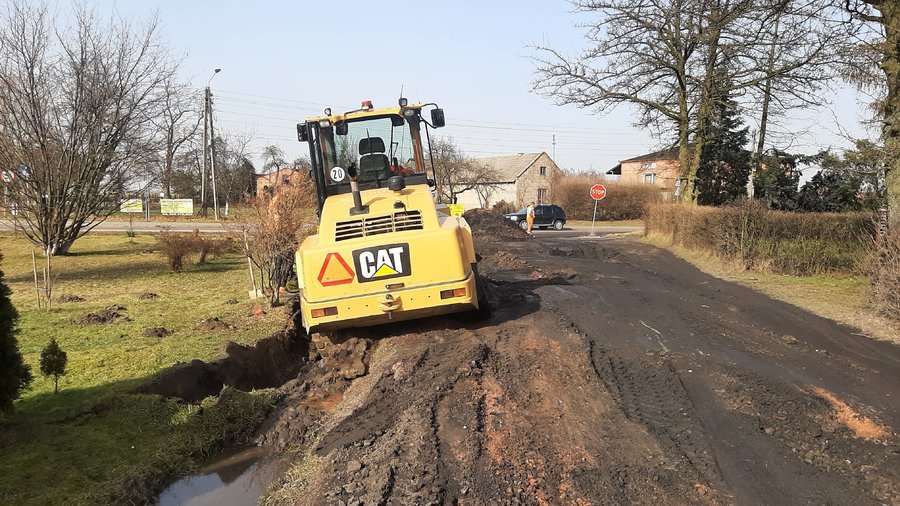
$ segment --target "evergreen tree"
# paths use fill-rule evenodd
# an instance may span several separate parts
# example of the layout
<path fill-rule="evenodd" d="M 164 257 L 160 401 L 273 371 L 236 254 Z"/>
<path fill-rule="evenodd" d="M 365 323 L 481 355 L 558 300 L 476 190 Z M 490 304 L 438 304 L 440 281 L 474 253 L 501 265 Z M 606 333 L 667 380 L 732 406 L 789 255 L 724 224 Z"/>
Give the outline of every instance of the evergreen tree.
<path fill-rule="evenodd" d="M 24 362 L 18 347 L 16 336 L 16 324 L 18 315 L 9 298 L 10 291 L 3 281 L 3 274 L 0 270 L 0 413 L 10 411 L 14 401 L 22 394 L 32 380 L 30 369 Z"/>
<path fill-rule="evenodd" d="M 762 159 L 762 166 L 757 172 L 754 183 L 756 197 L 766 201 L 771 209 L 793 211 L 798 209 L 797 197 L 800 174 L 798 167 L 799 160 L 804 155 L 794 155 L 778 150 L 773 150 Z"/>
<path fill-rule="evenodd" d="M 738 105 L 727 92 L 716 102 L 716 108 L 711 118 L 708 134 L 708 139 L 703 146 L 700 163 L 697 172 L 696 186 L 698 195 L 697 202 L 702 205 L 722 205 L 732 201 L 746 193 L 746 187 L 750 172 L 750 152 L 743 148 L 748 143 L 748 127 L 741 128 L 743 123 L 739 115 Z"/>
<path fill-rule="evenodd" d="M 833 212 L 856 211 L 862 209 L 860 198 L 862 179 L 859 175 L 844 171 L 822 170 L 813 176 L 811 180 L 805 183 L 798 194 L 798 205 L 800 210 L 815 212 Z"/>
<path fill-rule="evenodd" d="M 67 354 L 59 346 L 54 337 L 50 341 L 41 352 L 40 361 L 40 368 L 43 375 L 54 377 L 54 393 L 58 393 L 58 377 L 66 374 Z"/>

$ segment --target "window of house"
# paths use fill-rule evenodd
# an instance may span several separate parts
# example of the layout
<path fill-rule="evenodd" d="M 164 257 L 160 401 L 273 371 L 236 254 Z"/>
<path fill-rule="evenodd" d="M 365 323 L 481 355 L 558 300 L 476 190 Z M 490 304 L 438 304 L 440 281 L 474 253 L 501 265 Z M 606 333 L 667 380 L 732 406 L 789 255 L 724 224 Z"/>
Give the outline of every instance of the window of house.
<path fill-rule="evenodd" d="M 545 166 L 540 166 L 539 168 L 539 172 L 541 176 L 546 176 L 546 171 L 547 167 Z"/>
<path fill-rule="evenodd" d="M 643 183 L 646 184 L 651 184 L 649 185 L 655 184 L 656 180 L 656 173 L 644 173 L 643 176 Z"/>
<path fill-rule="evenodd" d="M 545 202 L 547 195 L 547 189 L 545 188 L 539 188 L 537 191 L 537 203 L 540 204 Z"/>

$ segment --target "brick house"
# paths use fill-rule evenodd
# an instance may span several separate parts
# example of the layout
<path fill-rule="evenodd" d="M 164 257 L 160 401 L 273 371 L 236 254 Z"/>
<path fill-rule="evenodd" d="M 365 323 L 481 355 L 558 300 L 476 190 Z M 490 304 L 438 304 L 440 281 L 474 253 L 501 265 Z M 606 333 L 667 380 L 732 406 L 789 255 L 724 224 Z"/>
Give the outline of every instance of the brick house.
<path fill-rule="evenodd" d="M 298 170 L 292 167 L 288 167 L 275 170 L 265 174 L 255 174 L 255 193 L 256 195 L 267 190 L 289 182 L 295 178 L 302 177 L 308 177 L 305 171 Z"/>
<path fill-rule="evenodd" d="M 678 159 L 678 147 L 673 147 L 621 161 L 618 165 L 606 173 L 610 176 L 618 176 L 617 180 L 624 184 L 648 184 L 674 190 L 680 174 L 680 167 Z"/>
<path fill-rule="evenodd" d="M 491 169 L 496 175 L 496 181 L 490 183 L 491 191 L 469 190 L 458 195 L 456 202 L 470 208 L 489 208 L 501 200 L 521 207 L 532 201 L 539 203 L 551 203 L 553 182 L 563 175 L 562 171 L 546 152 L 523 153 L 474 159 L 474 163 L 483 165 Z"/>

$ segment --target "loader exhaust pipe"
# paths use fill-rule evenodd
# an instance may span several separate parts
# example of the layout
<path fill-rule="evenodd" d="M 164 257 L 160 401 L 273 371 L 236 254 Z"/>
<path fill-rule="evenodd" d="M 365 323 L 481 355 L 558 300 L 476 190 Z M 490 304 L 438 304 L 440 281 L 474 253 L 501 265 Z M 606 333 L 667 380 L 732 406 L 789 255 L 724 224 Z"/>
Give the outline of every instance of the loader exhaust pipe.
<path fill-rule="evenodd" d="M 354 204 L 350 211 L 350 215 L 368 214 L 368 206 L 363 206 L 361 199 L 361 196 L 358 184 L 358 168 L 355 162 L 349 165 L 347 171 L 350 181 L 351 192 Z"/>

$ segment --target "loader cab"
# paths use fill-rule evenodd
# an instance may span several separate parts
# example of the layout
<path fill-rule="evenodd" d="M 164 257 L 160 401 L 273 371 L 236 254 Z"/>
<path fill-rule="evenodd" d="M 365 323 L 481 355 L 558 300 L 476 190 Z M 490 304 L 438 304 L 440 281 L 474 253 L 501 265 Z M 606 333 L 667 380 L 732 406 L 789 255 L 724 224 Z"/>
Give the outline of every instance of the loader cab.
<path fill-rule="evenodd" d="M 332 114 L 330 109 L 325 109 L 325 116 L 310 118 L 297 126 L 298 140 L 309 143 L 311 167 L 310 174 L 316 185 L 319 212 L 328 196 L 351 192 L 351 179 L 355 177 L 360 191 L 387 187 L 390 177 L 401 176 L 406 186 L 425 184 L 433 185 L 433 163 L 426 148 L 430 143 L 429 129 L 444 126 L 443 111 L 434 104 L 407 105 L 406 100 L 401 98 L 399 107 L 374 110 L 370 101 L 363 102 L 361 108 L 341 114 Z M 431 106 L 431 122 L 421 116 L 424 108 Z"/>

